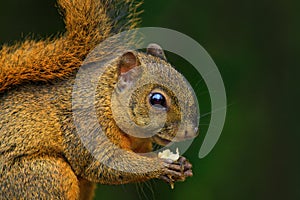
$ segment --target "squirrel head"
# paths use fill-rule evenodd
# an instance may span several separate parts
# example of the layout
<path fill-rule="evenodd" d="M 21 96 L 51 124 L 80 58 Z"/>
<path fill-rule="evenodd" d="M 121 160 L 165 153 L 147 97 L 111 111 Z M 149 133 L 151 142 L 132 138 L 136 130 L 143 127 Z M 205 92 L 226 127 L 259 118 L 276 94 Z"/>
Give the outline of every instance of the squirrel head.
<path fill-rule="evenodd" d="M 199 113 L 196 95 L 187 80 L 168 63 L 162 48 L 156 44 L 150 44 L 147 49 L 147 53 L 132 51 L 124 53 L 117 62 L 117 66 L 118 76 L 111 97 L 111 102 L 112 116 L 119 128 L 125 133 L 138 138 L 150 138 L 156 143 L 164 146 L 173 141 L 180 141 L 196 137 L 198 133 Z"/>

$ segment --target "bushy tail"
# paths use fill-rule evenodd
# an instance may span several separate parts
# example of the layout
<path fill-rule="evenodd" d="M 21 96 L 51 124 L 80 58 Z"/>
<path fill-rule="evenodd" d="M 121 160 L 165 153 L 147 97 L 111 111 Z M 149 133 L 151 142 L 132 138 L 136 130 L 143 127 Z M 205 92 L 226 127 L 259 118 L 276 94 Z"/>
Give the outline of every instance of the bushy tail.
<path fill-rule="evenodd" d="M 82 37 L 90 36 L 90 40 L 96 39 L 98 42 L 108 37 L 112 34 L 116 33 L 136 27 L 139 21 L 138 17 L 139 13 L 137 9 L 141 3 L 137 3 L 132 0 L 58 0 L 59 5 L 62 13 L 65 17 L 66 28 L 68 32 L 68 36 L 73 40 L 86 40 Z"/>
<path fill-rule="evenodd" d="M 58 0 L 58 4 L 61 12 L 64 16 L 67 32 L 59 38 L 53 39 L 47 39 L 44 41 L 38 41 L 28 40 L 23 43 L 12 46 L 3 46 L 0 52 L 0 93 L 16 85 L 19 85 L 25 82 L 35 82 L 39 81 L 48 82 L 58 79 L 62 79 L 67 77 L 80 67 L 82 62 L 86 56 L 95 46 L 108 37 L 122 31 L 134 28 L 140 21 L 138 17 L 140 12 L 137 11 L 141 3 L 138 3 L 134 0 Z"/>

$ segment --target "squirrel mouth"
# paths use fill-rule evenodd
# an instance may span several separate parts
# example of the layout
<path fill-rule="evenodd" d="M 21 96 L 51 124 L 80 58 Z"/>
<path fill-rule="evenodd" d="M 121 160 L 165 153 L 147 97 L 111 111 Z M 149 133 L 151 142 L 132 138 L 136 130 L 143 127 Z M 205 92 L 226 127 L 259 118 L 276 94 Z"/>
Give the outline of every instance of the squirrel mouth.
<path fill-rule="evenodd" d="M 152 137 L 154 142 L 158 144 L 158 145 L 165 146 L 172 142 L 172 141 L 162 138 L 156 135 Z"/>

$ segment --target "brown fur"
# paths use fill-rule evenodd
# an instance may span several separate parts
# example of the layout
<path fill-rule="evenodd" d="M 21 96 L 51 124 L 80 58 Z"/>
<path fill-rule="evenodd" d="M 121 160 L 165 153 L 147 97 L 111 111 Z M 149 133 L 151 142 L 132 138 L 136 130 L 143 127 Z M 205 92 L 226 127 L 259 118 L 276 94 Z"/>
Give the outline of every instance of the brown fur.
<path fill-rule="evenodd" d="M 72 105 L 72 95 L 75 73 L 81 65 L 87 54 L 100 42 L 112 35 L 121 31 L 135 27 L 138 21 L 136 9 L 139 5 L 130 0 L 102 0 L 58 0 L 61 10 L 64 14 L 67 32 L 58 38 L 41 41 L 26 41 L 11 47 L 3 46 L 0 55 L 0 178 L 0 197 L 6 199 L 92 199 L 94 195 L 95 183 L 110 184 L 121 184 L 145 181 L 155 178 L 160 178 L 170 183 L 174 181 L 182 180 L 191 175 L 191 165 L 186 161 L 177 165 L 155 157 L 147 157 L 136 154 L 150 151 L 152 147 L 152 138 L 142 139 L 133 137 L 121 130 L 117 125 L 112 114 L 111 106 L 112 104 L 111 95 L 118 79 L 124 73 L 122 58 L 116 58 L 113 65 L 104 73 L 98 85 L 95 100 L 95 106 L 99 123 L 104 133 L 97 129 L 96 124 L 83 124 L 83 130 L 89 130 L 84 137 L 92 137 L 90 141 L 96 156 L 92 155 L 78 135 L 72 114 L 74 109 L 79 111 L 80 121 L 84 122 L 84 117 L 89 115 L 90 106 L 86 104 L 78 107 Z M 191 128 L 198 124 L 192 120 L 197 119 L 191 90 L 184 81 L 182 76 L 172 68 L 170 64 L 156 57 L 141 53 L 129 53 L 130 57 L 142 66 L 145 74 L 153 66 L 166 81 L 173 85 L 179 85 L 176 92 L 190 103 L 185 115 L 191 122 Z M 168 127 L 158 134 L 163 139 L 173 139 L 180 110 L 174 104 L 168 117 Z M 133 97 L 137 107 L 144 112 L 138 112 L 137 122 L 142 121 L 148 117 L 145 108 L 149 108 L 145 98 L 150 94 L 143 92 Z M 125 21 L 117 21 L 119 10 L 128 11 Z M 84 102 L 87 94 L 83 91 L 79 91 L 79 101 Z M 134 70 L 136 66 L 129 63 L 125 71 Z M 168 99 L 176 99 L 169 92 Z M 195 136 L 195 132 L 191 132 L 191 136 Z M 82 85 L 88 85 L 88 81 Z M 111 162 L 111 166 L 106 165 Z"/>

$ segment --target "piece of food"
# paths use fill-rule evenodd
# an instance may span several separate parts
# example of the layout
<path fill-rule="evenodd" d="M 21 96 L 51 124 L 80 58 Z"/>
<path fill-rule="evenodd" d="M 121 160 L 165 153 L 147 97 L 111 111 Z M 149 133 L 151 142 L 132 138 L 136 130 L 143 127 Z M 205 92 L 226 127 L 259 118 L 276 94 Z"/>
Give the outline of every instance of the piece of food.
<path fill-rule="evenodd" d="M 160 152 L 158 153 L 158 157 L 164 159 L 169 159 L 173 161 L 177 161 L 179 158 L 180 157 L 178 147 L 176 150 L 176 154 L 170 151 L 170 149 L 167 149 L 162 152 Z"/>

